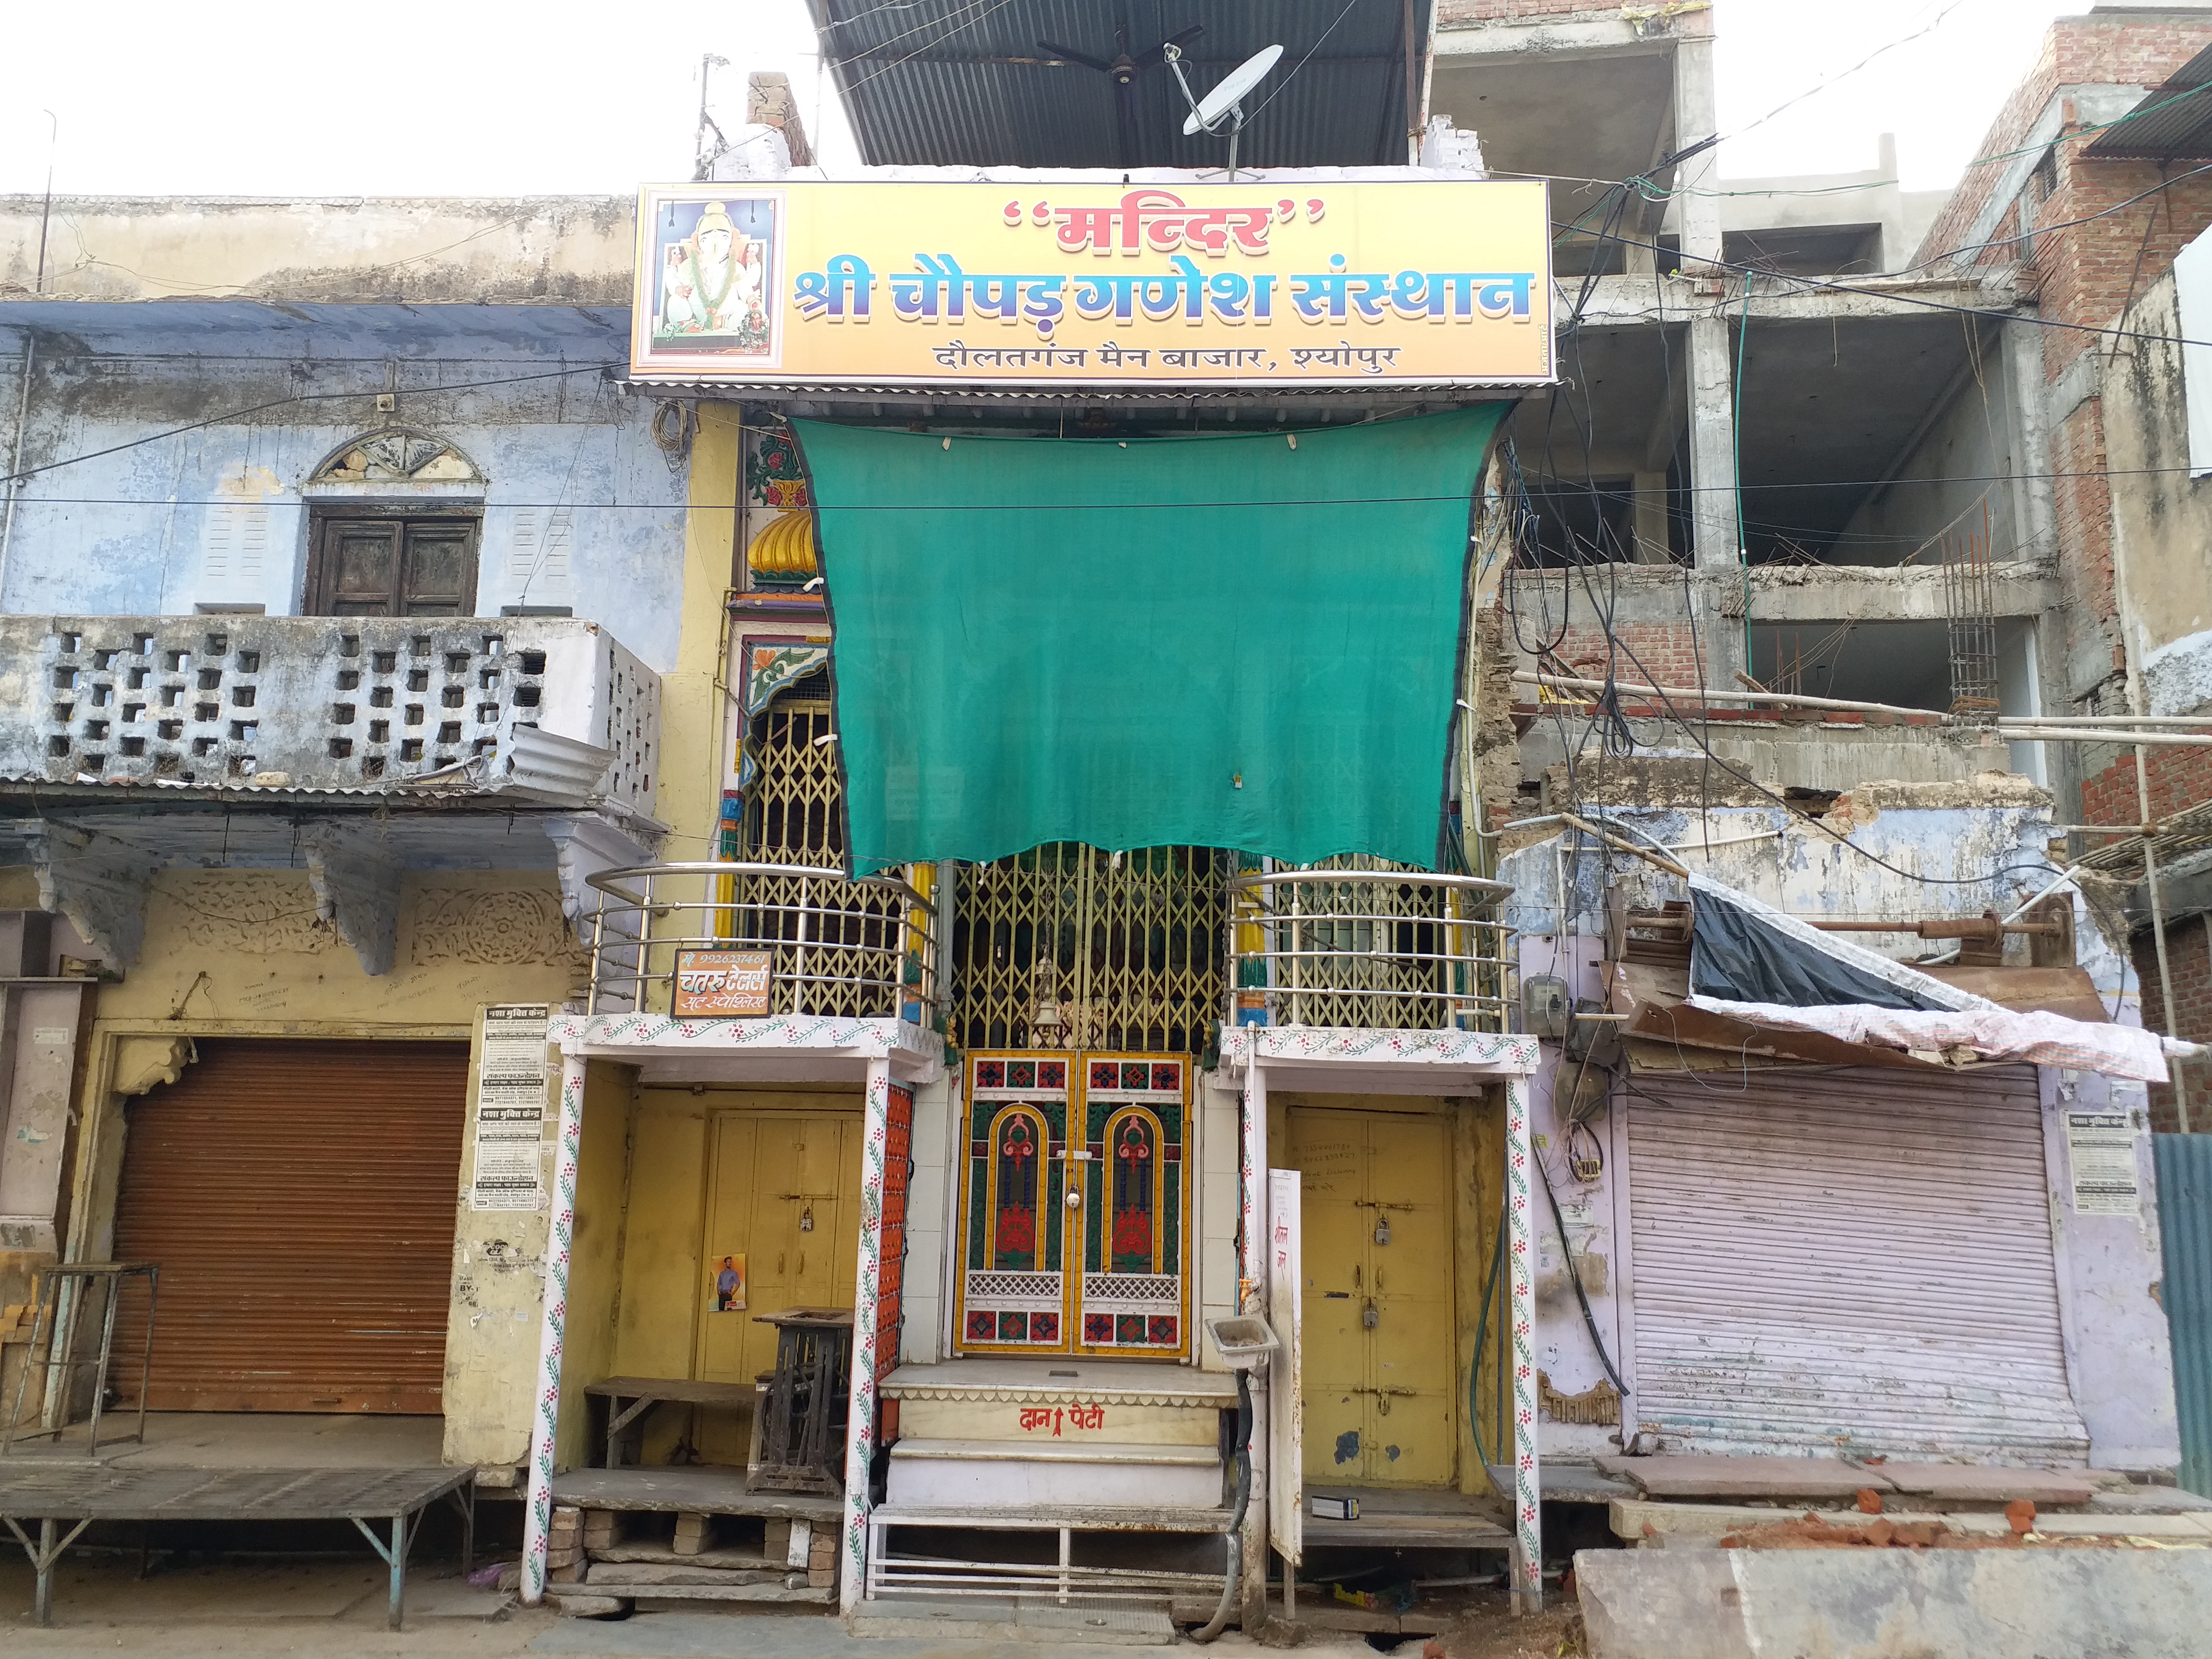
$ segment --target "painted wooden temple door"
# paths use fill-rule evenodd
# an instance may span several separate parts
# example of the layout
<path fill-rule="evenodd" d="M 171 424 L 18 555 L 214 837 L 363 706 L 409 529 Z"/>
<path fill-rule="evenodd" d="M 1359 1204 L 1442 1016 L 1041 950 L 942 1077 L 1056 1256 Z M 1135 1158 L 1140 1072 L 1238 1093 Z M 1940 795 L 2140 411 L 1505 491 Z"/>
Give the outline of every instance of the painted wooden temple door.
<path fill-rule="evenodd" d="M 1184 1055 L 1025 1051 L 974 1054 L 969 1058 L 969 1139 L 963 1182 L 957 1349 L 967 1354 L 1070 1354 L 1179 1360 L 1189 1352 L 1189 1058 Z"/>

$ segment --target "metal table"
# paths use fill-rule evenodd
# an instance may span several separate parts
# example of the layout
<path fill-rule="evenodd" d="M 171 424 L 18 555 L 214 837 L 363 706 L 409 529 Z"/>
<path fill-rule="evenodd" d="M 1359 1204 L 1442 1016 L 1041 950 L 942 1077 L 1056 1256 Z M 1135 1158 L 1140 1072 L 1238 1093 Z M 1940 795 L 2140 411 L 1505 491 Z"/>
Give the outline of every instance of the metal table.
<path fill-rule="evenodd" d="M 159 1268 L 155 1262 L 58 1263 L 41 1271 L 41 1291 L 12 1409 L 0 1431 L 0 1456 L 9 1453 L 15 1440 L 50 1437 L 58 1440 L 68 1427 L 66 1402 L 71 1394 L 71 1381 L 78 1371 L 94 1371 L 87 1455 L 97 1456 L 118 1305 L 125 1279 L 141 1278 L 147 1283 L 149 1304 L 138 1388 L 137 1427 L 132 1438 L 143 1444 Z M 22 1408 L 34 1370 L 60 1378 L 64 1408 L 47 1411 L 56 1427 L 26 1430 L 21 1425 Z M 106 1291 L 98 1351 L 91 1359 L 77 1358 L 82 1295 L 97 1284 Z M 65 1284 L 77 1288 L 65 1312 L 59 1292 Z M 65 1317 L 69 1327 L 65 1339 L 59 1329 Z"/>
<path fill-rule="evenodd" d="M 22 1546 L 36 1572 L 33 1613 L 38 1626 L 51 1625 L 52 1570 L 70 1545 L 94 1521 L 190 1521 L 204 1522 L 351 1520 L 390 1570 L 389 1628 L 401 1629 L 406 1559 L 424 1511 L 441 1498 L 451 1499 L 464 1521 L 464 1573 L 473 1565 L 474 1468 L 362 1470 L 232 1470 L 0 1466 L 0 1519 Z M 388 1547 L 370 1522 L 389 1522 Z M 29 1520 L 40 1526 L 35 1545 L 22 1523 Z M 60 1536 L 64 1522 L 77 1523 Z"/>

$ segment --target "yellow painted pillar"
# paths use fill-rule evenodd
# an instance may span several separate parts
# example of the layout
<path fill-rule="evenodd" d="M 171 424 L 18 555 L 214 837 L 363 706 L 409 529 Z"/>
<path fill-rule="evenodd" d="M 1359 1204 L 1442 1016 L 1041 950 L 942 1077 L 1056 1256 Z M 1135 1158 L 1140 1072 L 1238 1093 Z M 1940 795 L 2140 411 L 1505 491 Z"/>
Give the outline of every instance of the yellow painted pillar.
<path fill-rule="evenodd" d="M 691 451 L 678 648 L 674 670 L 663 676 L 658 815 L 672 830 L 662 854 L 670 862 L 711 860 L 720 857 L 719 817 L 722 782 L 723 677 L 727 594 L 735 584 L 741 509 L 742 456 L 738 406 L 702 400 Z"/>

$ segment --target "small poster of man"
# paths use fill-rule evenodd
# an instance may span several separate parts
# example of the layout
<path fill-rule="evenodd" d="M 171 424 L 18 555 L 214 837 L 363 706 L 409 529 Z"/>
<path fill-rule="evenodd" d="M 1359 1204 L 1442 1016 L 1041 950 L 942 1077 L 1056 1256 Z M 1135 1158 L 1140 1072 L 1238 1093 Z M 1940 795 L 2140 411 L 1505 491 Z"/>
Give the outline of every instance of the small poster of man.
<path fill-rule="evenodd" d="M 721 198 L 659 201 L 655 216 L 656 280 L 652 334 L 653 346 L 714 353 L 719 356 L 769 358 L 773 356 L 777 201 L 773 198 Z"/>
<path fill-rule="evenodd" d="M 744 1311 L 747 1306 L 746 1274 L 746 1256 L 739 1255 L 721 1256 L 714 1271 L 712 1310 L 716 1312 Z"/>

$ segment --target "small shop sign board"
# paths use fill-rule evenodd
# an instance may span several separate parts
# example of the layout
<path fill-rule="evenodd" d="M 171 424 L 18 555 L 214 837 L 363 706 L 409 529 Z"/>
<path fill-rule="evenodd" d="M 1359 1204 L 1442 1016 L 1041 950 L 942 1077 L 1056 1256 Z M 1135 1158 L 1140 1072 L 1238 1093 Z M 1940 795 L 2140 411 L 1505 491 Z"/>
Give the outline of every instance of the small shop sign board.
<path fill-rule="evenodd" d="M 672 1013 L 678 1017 L 760 1018 L 770 1013 L 772 973 L 771 951 L 763 951 L 684 949 L 678 951 Z"/>

